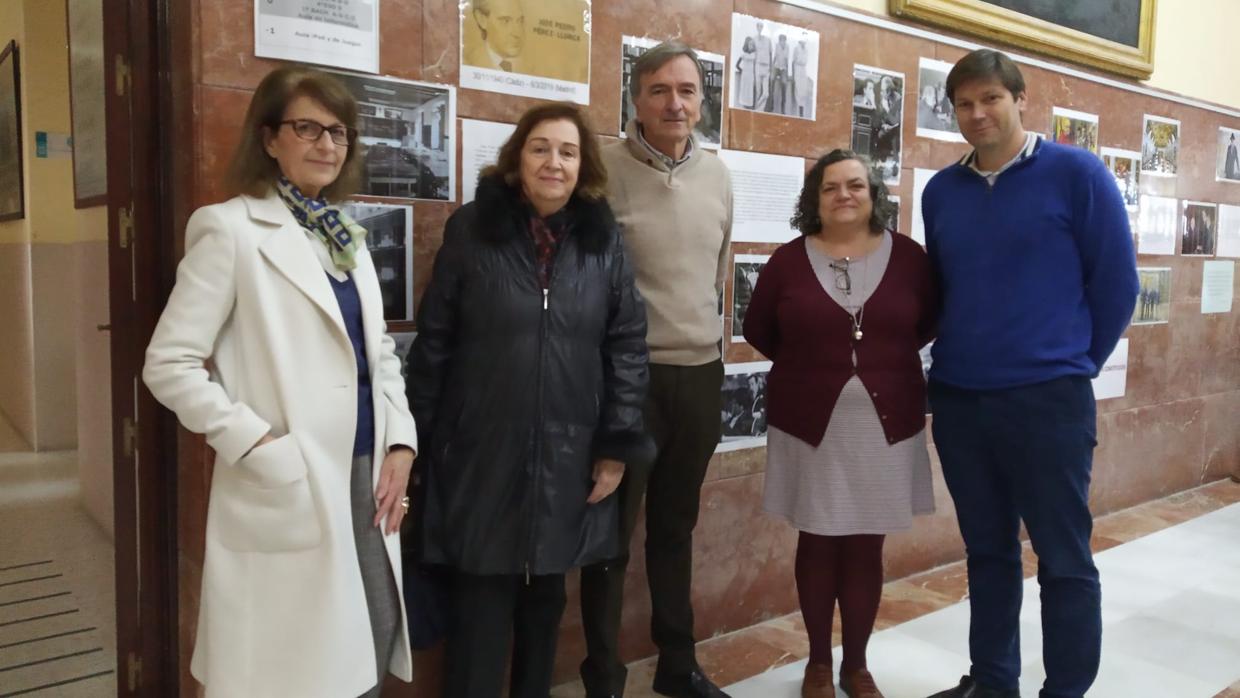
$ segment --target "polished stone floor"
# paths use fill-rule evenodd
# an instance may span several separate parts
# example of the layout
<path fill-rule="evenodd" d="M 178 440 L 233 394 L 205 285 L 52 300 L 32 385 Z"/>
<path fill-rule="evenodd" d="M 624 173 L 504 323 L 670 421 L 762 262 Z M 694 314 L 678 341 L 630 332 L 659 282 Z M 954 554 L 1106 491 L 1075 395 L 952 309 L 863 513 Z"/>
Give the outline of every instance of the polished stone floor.
<path fill-rule="evenodd" d="M 1104 589 L 1104 657 L 1098 682 L 1089 695 L 1101 698 L 1240 698 L 1240 484 L 1222 481 L 1097 519 L 1093 541 Z M 868 655 L 871 670 L 888 698 L 920 698 L 954 684 L 967 669 L 967 582 L 962 562 L 886 584 L 875 634 Z M 706 671 L 735 698 L 795 698 L 809 647 L 799 613 L 793 614 L 700 643 L 699 659 Z M 1022 616 L 1023 696 L 1035 696 L 1042 678 L 1036 585 L 1036 557 L 1025 544 L 1026 594 Z M 649 689 L 655 662 L 651 658 L 631 664 L 626 696 L 640 698 L 656 695 Z M 578 681 L 555 688 L 554 698 L 574 698 L 585 695 Z M 835 623 L 838 662 L 839 622 Z"/>

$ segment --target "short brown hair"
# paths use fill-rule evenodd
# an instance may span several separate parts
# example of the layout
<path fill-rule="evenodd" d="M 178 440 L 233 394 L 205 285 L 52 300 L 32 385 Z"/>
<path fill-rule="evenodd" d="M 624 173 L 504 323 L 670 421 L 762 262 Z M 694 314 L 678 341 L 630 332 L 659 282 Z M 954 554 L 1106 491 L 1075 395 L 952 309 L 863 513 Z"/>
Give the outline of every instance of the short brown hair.
<path fill-rule="evenodd" d="M 819 200 L 825 169 L 831 165 L 848 160 L 854 160 L 862 164 L 867 172 L 867 180 L 872 206 L 868 226 L 872 235 L 878 235 L 890 226 L 895 207 L 890 198 L 888 189 L 881 174 L 875 169 L 868 158 L 851 150 L 835 149 L 819 159 L 805 176 L 804 185 L 790 224 L 803 235 L 808 236 L 820 232 L 822 222 L 819 213 Z"/>
<path fill-rule="evenodd" d="M 530 133 L 542 122 L 554 120 L 568 120 L 576 126 L 579 133 L 581 162 L 574 194 L 588 200 L 595 201 L 605 198 L 607 177 L 596 138 L 584 115 L 576 105 L 568 102 L 556 102 L 536 106 L 526 111 L 521 117 L 514 132 L 501 148 L 495 164 L 483 169 L 481 177 L 501 177 L 509 187 L 520 188 L 521 153 Z"/>
<path fill-rule="evenodd" d="M 635 100 L 639 97 L 641 88 L 641 78 L 657 71 L 670 61 L 680 56 L 686 56 L 692 60 L 697 70 L 699 78 L 699 90 L 703 90 L 705 85 L 704 70 L 697 54 L 690 46 L 678 40 L 668 40 L 643 53 L 634 63 L 629 85 L 630 97 Z"/>
<path fill-rule="evenodd" d="M 983 48 L 972 51 L 955 64 L 947 76 L 945 87 L 948 101 L 954 105 L 954 95 L 957 88 L 966 83 L 974 80 L 997 79 L 1012 95 L 1014 99 L 1019 97 L 1026 89 L 1022 73 L 1013 60 L 1003 53 L 992 49 Z"/>
<path fill-rule="evenodd" d="M 263 138 L 268 131 L 278 130 L 287 106 L 298 97 L 305 96 L 315 100 L 339 119 L 348 129 L 356 129 L 358 116 L 356 101 L 346 87 L 337 79 L 321 71 L 297 65 L 279 67 L 267 74 L 256 89 L 247 110 L 240 139 L 227 171 L 227 186 L 235 193 L 264 197 L 282 174 L 278 164 L 266 151 Z M 336 179 L 321 191 L 321 196 L 330 201 L 341 201 L 354 193 L 360 188 L 361 174 L 360 148 L 355 138 L 349 146 L 342 169 Z"/>

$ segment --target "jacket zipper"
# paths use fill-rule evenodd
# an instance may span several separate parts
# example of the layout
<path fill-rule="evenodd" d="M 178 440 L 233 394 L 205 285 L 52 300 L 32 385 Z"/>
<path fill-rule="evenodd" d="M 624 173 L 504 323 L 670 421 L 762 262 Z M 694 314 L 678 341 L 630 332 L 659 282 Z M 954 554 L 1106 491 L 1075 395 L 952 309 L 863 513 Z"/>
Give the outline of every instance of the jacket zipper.
<path fill-rule="evenodd" d="M 545 354 L 548 337 L 549 309 L 549 293 L 557 276 L 558 267 L 557 263 L 568 237 L 566 234 L 557 244 L 547 285 L 542 291 L 543 301 L 540 316 L 540 335 L 536 377 L 537 385 L 536 411 L 537 417 L 529 501 L 530 519 L 525 565 L 525 582 L 528 587 L 531 580 L 531 565 L 534 554 L 538 525 L 538 498 L 540 481 L 544 409 L 543 367 L 545 363 Z M 529 247 L 533 250 L 534 270 L 537 279 L 537 250 L 531 238 Z"/>

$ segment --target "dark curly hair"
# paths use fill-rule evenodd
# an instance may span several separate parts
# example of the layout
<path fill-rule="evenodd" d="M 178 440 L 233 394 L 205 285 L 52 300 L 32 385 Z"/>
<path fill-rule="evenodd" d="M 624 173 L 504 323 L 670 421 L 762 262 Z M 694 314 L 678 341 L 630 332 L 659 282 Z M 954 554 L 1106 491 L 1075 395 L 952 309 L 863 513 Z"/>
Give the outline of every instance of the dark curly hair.
<path fill-rule="evenodd" d="M 872 210 L 868 225 L 872 234 L 877 235 L 890 228 L 895 209 L 889 198 L 889 193 L 881 175 L 872 165 L 868 158 L 854 151 L 845 149 L 835 149 L 819 159 L 806 175 L 803 188 L 799 197 L 796 210 L 790 222 L 802 235 L 813 235 L 821 230 L 822 222 L 819 216 L 819 199 L 824 171 L 828 166 L 847 160 L 859 161 L 865 168 L 868 174 L 869 191 L 872 203 Z"/>

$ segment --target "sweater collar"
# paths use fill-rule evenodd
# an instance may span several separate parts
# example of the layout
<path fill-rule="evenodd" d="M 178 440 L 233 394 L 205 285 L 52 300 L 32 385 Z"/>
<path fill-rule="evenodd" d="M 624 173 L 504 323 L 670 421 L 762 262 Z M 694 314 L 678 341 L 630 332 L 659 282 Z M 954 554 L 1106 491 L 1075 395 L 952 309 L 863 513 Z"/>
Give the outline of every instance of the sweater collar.
<path fill-rule="evenodd" d="M 642 161 L 660 171 L 671 172 L 690 163 L 698 157 L 701 149 L 698 145 L 695 134 L 691 133 L 685 152 L 680 160 L 674 160 L 656 149 L 648 143 L 642 134 L 640 124 L 634 119 L 630 119 L 626 127 L 627 142 L 630 152 L 634 158 Z"/>
<path fill-rule="evenodd" d="M 1027 132 L 1025 144 L 1012 159 L 994 171 L 982 171 L 977 164 L 977 153 L 975 149 L 971 151 L 959 161 L 959 165 L 966 167 L 983 177 L 992 180 L 1016 164 L 1033 156 L 1039 147 L 1041 138 L 1036 132 Z"/>

